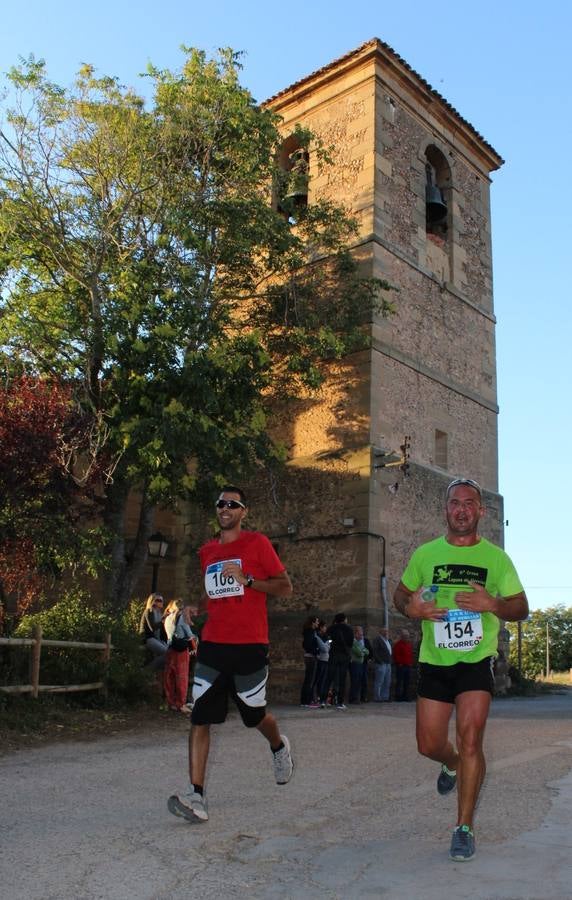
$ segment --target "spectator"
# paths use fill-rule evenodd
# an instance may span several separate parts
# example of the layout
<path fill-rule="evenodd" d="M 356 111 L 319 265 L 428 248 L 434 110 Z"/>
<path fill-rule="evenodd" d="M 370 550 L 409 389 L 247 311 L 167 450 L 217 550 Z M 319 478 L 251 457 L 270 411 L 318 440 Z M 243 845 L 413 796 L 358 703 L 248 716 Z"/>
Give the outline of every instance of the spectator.
<path fill-rule="evenodd" d="M 197 641 L 190 624 L 191 611 L 189 607 L 184 607 L 181 600 L 174 600 L 167 606 L 164 624 L 165 631 L 168 641 L 164 679 L 164 687 L 166 699 L 170 708 L 188 714 L 192 711 L 192 706 L 187 703 L 189 683 L 190 653 L 196 654 Z"/>
<path fill-rule="evenodd" d="M 374 702 L 387 702 L 390 700 L 391 680 L 392 645 L 388 635 L 388 629 L 380 626 L 378 634 L 374 639 L 372 645 L 372 654 L 374 666 Z"/>
<path fill-rule="evenodd" d="M 368 654 L 364 662 L 364 668 L 360 698 L 362 702 L 369 702 L 368 694 L 369 686 L 369 664 L 372 658 L 372 646 L 367 634 L 367 626 L 363 626 L 364 644 Z"/>
<path fill-rule="evenodd" d="M 316 632 L 316 639 L 318 646 L 318 652 L 316 674 L 314 684 L 314 698 L 319 704 L 320 708 L 325 708 L 330 684 L 329 675 L 329 658 L 331 641 L 327 638 L 327 626 L 324 620 L 320 620 Z"/>
<path fill-rule="evenodd" d="M 316 637 L 316 631 L 319 620 L 317 616 L 311 616 L 305 621 L 302 632 L 302 638 L 303 654 L 305 670 L 300 699 L 300 705 L 305 708 L 315 708 L 319 705 L 313 702 L 313 688 L 317 667 L 318 645 Z"/>
<path fill-rule="evenodd" d="M 342 710 L 346 709 L 344 702 L 346 678 L 349 667 L 352 646 L 354 639 L 353 630 L 347 623 L 347 616 L 343 612 L 337 614 L 327 632 L 328 636 L 331 640 L 329 660 L 330 664 L 330 678 L 333 690 L 333 701 L 336 708 Z"/>
<path fill-rule="evenodd" d="M 363 630 L 361 626 L 354 626 L 354 638 L 351 649 L 350 674 L 350 695 L 349 702 L 353 704 L 361 702 L 364 691 L 364 679 L 365 681 L 365 691 L 367 694 L 367 660 L 369 652 L 365 645 Z"/>
<path fill-rule="evenodd" d="M 148 596 L 140 621 L 139 632 L 143 643 L 151 655 L 150 668 L 154 670 L 164 669 L 167 649 L 167 644 L 162 627 L 163 615 L 163 596 L 157 593 L 153 593 Z"/>
<path fill-rule="evenodd" d="M 395 664 L 396 683 L 395 694 L 395 700 L 401 702 L 409 700 L 409 685 L 411 670 L 413 663 L 413 647 L 407 630 L 402 630 L 400 639 L 393 645 L 393 656 Z"/>

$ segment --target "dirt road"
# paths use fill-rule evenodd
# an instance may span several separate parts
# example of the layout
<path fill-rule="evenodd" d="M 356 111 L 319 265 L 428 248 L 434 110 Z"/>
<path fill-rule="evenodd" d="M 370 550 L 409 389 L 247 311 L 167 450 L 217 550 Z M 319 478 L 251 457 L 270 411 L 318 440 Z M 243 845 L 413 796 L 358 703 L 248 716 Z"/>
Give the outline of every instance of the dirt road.
<path fill-rule="evenodd" d="M 52 745 L 11 755 L 0 760 L 0 897 L 11 900 L 153 900 L 252 898 L 383 898 L 387 900 L 434 900 L 466 894 L 473 900 L 570 900 L 572 896 L 572 691 L 541 698 L 495 700 L 487 731 L 486 749 L 489 768 L 476 824 L 477 857 L 469 863 L 451 863 L 447 854 L 455 813 L 455 797 L 440 798 L 435 791 L 436 766 L 418 756 L 414 744 L 414 704 L 369 704 L 344 711 L 279 708 L 275 710 L 295 752 L 296 770 L 291 784 L 281 787 L 274 785 L 268 749 L 259 734 L 245 731 L 235 716 L 215 730 L 208 788 L 210 822 L 192 825 L 168 815 L 166 797 L 185 785 L 187 725 L 177 721 L 171 731 L 148 731 L 82 743 Z"/>

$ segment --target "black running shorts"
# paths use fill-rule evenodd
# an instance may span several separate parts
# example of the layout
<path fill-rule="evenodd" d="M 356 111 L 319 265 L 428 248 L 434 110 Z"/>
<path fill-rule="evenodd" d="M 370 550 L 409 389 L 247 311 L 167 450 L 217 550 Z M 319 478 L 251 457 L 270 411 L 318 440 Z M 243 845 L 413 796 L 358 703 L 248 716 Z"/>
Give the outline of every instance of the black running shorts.
<path fill-rule="evenodd" d="M 492 695 L 494 691 L 494 657 L 490 656 L 474 663 L 459 662 L 450 666 L 440 666 L 427 663 L 419 663 L 419 677 L 417 695 L 421 697 L 447 703 L 454 703 L 457 696 L 462 693 L 469 691 L 486 691 Z"/>
<path fill-rule="evenodd" d="M 193 708 L 191 720 L 194 725 L 217 724 L 225 721 L 228 709 L 228 697 L 232 697 L 237 706 L 244 724 L 248 727 L 256 727 L 266 715 L 266 684 L 268 676 L 268 644 L 225 644 L 203 641 L 199 645 L 193 683 Z"/>

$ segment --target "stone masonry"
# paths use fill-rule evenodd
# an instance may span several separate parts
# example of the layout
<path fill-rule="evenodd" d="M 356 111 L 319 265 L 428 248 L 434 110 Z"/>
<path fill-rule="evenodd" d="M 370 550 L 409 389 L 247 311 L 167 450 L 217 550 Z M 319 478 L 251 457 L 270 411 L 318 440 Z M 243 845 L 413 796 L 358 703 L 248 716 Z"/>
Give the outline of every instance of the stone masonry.
<path fill-rule="evenodd" d="M 484 486 L 487 509 L 482 532 L 502 544 L 503 504 L 497 492 L 497 405 L 489 192 L 490 174 L 503 163 L 499 155 L 453 107 L 385 43 L 374 39 L 266 101 L 282 118 L 285 141 L 299 124 L 311 130 L 331 148 L 332 166 L 320 172 L 310 159 L 309 203 L 322 196 L 347 205 L 358 219 L 360 230 L 355 248 L 365 272 L 391 282 L 400 292 L 391 296 L 397 311 L 393 317 L 372 322 L 372 349 L 331 368 L 329 380 L 318 396 L 300 398 L 293 410 L 278 411 L 271 427 L 289 448 L 289 462 L 281 475 L 260 477 L 246 488 L 251 506 L 250 524 L 271 536 L 294 582 L 294 596 L 287 601 L 269 599 L 272 651 L 271 695 L 276 699 L 295 699 L 302 678 L 301 624 L 310 611 L 330 620 L 335 612 L 345 610 L 351 623 L 373 627 L 387 620 L 393 633 L 405 624 L 392 608 L 391 596 L 413 547 L 442 531 L 444 487 L 457 474 L 475 478 Z M 426 224 L 426 175 L 428 160 L 434 167 L 447 207 L 446 229 L 434 234 Z M 178 593 L 199 595 L 198 565 L 193 554 L 177 571 Z M 402 444 L 405 435 L 410 436 L 410 466 L 406 478 L 399 467 L 378 468 L 384 460 L 398 461 L 400 455 L 386 456 Z M 206 524 L 191 514 L 191 543 L 201 543 Z"/>

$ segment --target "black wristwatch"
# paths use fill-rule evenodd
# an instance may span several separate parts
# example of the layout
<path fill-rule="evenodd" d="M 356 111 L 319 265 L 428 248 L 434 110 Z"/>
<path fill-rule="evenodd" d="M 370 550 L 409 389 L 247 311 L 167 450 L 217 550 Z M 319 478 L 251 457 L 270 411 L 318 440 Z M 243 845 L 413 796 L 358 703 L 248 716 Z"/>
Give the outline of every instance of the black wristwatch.
<path fill-rule="evenodd" d="M 250 574 L 246 576 L 246 587 L 251 588 L 255 579 L 253 575 Z"/>

